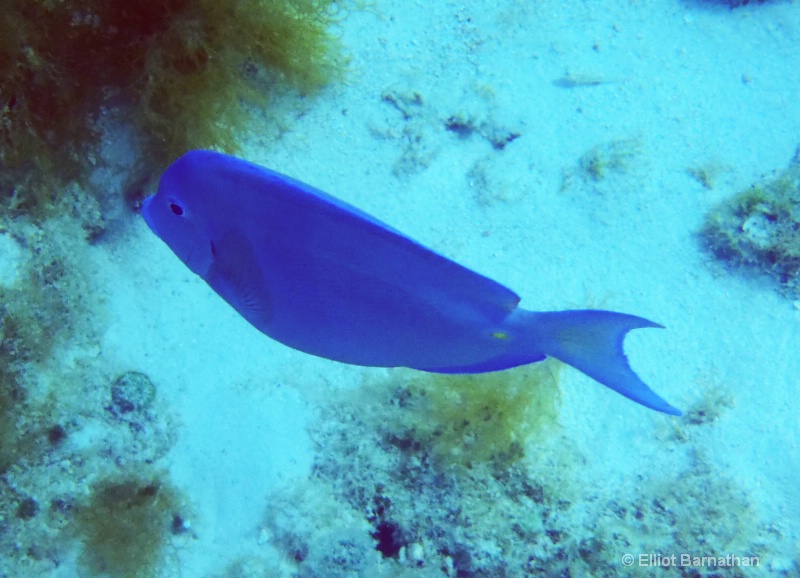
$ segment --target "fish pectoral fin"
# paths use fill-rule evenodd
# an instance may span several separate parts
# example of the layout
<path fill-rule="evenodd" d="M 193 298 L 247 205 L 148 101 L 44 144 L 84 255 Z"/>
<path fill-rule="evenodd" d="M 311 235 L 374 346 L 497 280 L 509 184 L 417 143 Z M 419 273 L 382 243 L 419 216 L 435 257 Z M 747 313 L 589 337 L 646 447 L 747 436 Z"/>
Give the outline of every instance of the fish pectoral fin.
<path fill-rule="evenodd" d="M 262 331 L 271 318 L 271 299 L 269 290 L 264 279 L 252 244 L 240 233 L 233 231 L 217 239 L 213 246 L 214 259 L 205 279 L 207 283 L 248 321 Z"/>

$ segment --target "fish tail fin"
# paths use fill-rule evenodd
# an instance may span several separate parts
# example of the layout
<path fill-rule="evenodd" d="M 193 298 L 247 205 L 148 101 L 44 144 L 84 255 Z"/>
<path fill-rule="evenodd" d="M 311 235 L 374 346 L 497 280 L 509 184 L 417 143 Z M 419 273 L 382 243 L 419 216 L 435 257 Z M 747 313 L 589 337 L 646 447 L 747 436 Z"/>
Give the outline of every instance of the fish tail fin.
<path fill-rule="evenodd" d="M 537 328 L 537 342 L 542 352 L 574 367 L 600 383 L 644 406 L 667 414 L 679 416 L 683 414 L 659 396 L 642 381 L 631 368 L 623 349 L 623 342 L 626 334 L 633 329 L 653 327 L 658 328 L 663 326 L 643 318 L 631 315 L 601 310 L 573 310 L 567 311 L 531 313 L 537 317 L 534 324 Z"/>

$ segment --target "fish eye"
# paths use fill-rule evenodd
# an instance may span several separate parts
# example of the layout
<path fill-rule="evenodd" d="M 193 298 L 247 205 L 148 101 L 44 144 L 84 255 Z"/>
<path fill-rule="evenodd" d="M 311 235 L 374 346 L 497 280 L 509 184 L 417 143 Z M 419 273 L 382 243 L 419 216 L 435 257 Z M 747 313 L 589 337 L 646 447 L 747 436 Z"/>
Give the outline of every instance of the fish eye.
<path fill-rule="evenodd" d="M 177 216 L 183 216 L 184 212 L 184 208 L 179 204 L 178 203 L 173 201 L 169 203 L 169 207 L 173 214 Z"/>

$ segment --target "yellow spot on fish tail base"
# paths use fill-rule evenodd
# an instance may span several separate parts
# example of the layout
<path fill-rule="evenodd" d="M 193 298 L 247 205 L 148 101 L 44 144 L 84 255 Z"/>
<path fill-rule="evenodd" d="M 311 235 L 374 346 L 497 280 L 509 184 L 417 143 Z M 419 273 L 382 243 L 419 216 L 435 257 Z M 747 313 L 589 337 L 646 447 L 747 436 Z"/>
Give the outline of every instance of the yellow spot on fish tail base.
<path fill-rule="evenodd" d="M 509 335 L 507 333 L 499 331 L 497 331 L 492 333 L 493 337 L 500 340 L 504 340 L 509 339 Z"/>

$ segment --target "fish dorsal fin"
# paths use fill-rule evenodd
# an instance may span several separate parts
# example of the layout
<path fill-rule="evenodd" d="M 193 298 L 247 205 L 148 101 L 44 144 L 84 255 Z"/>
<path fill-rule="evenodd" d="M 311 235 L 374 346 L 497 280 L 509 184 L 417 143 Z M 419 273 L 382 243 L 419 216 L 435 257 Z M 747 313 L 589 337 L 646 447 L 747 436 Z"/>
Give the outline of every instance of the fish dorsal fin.
<path fill-rule="evenodd" d="M 241 232 L 231 230 L 212 241 L 212 251 L 214 258 L 205 281 L 246 319 L 257 328 L 264 331 L 272 315 L 272 301 L 269 289 L 261 272 L 253 246 Z"/>

